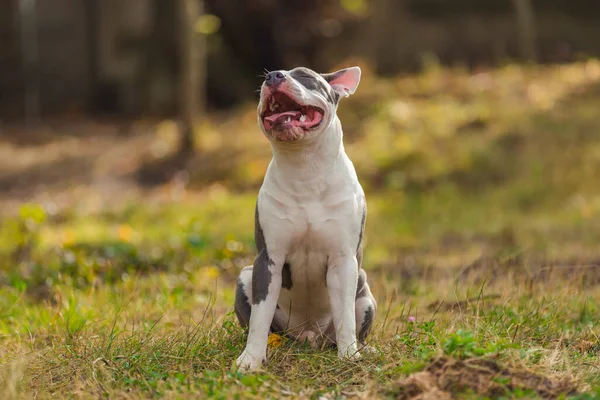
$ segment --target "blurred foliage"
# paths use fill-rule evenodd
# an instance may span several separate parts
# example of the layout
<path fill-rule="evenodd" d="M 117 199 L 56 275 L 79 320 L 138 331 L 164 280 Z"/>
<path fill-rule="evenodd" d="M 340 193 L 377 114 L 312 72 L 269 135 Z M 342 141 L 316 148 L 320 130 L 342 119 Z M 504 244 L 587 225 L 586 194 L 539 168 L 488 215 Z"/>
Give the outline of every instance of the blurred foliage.
<path fill-rule="evenodd" d="M 432 63 L 423 74 L 377 79 L 363 63 L 363 78 L 357 94 L 339 104 L 339 113 L 344 127 L 346 148 L 357 169 L 368 198 L 366 268 L 383 268 L 411 273 L 416 258 L 427 265 L 461 267 L 482 256 L 505 258 L 507 254 L 539 253 L 547 257 L 593 259 L 597 256 L 596 244 L 600 237 L 600 195 L 595 174 L 600 166 L 600 149 L 598 107 L 600 62 L 593 60 L 580 63 L 551 67 L 511 65 L 473 74 L 465 71 L 445 69 Z M 85 287 L 128 280 L 135 276 L 162 271 L 185 274 L 201 269 L 207 278 L 219 276 L 234 279 L 240 268 L 253 262 L 253 209 L 270 155 L 270 148 L 256 125 L 255 104 L 249 104 L 226 116 L 214 115 L 197 127 L 198 155 L 187 163 L 188 174 L 176 173 L 171 181 L 155 189 L 148 201 L 124 201 L 110 191 L 102 200 L 118 207 L 100 207 L 87 211 L 80 199 L 76 206 L 48 214 L 41 205 L 28 204 L 2 221 L 0 229 L 0 284 L 23 288 L 47 298 L 58 284 Z M 174 121 L 165 121 L 156 125 L 153 133 L 127 152 L 148 151 L 143 160 L 156 163 L 159 171 L 177 148 Z M 114 161 L 103 152 L 98 160 Z M 109 168 L 95 167 L 109 174 Z"/>
<path fill-rule="evenodd" d="M 148 238 L 141 240 L 129 224 L 105 223 L 115 217 L 107 214 L 98 219 L 81 219 L 74 225 L 70 223 L 57 225 L 49 221 L 42 206 L 28 204 L 21 207 L 19 215 L 4 220 L 0 232 L 0 286 L 8 285 L 27 292 L 40 300 L 52 298 L 53 288 L 62 286 L 81 288 L 126 281 L 153 272 L 167 272 L 188 275 L 202 270 L 207 279 L 214 279 L 223 274 L 233 277 L 239 269 L 252 262 L 253 239 L 250 235 L 240 241 L 231 233 L 224 236 L 209 234 L 202 224 L 210 222 L 210 216 L 201 222 L 191 217 L 168 222 L 175 224 L 164 231 L 165 225 L 153 226 Z M 116 217 L 121 220 L 125 214 L 135 223 L 139 216 L 126 212 Z M 142 218 L 155 218 L 142 211 Z M 147 225 L 151 220 L 143 220 Z M 214 209 L 214 215 L 220 213 Z"/>
<path fill-rule="evenodd" d="M 357 15 L 362 16 L 367 15 L 369 8 L 368 2 L 364 0 L 340 0 L 340 4 L 344 10 L 345 10 Z"/>
<path fill-rule="evenodd" d="M 196 21 L 195 28 L 196 32 L 206 35 L 214 34 L 219 31 L 221 24 L 220 18 L 214 15 L 210 14 L 204 14 Z"/>

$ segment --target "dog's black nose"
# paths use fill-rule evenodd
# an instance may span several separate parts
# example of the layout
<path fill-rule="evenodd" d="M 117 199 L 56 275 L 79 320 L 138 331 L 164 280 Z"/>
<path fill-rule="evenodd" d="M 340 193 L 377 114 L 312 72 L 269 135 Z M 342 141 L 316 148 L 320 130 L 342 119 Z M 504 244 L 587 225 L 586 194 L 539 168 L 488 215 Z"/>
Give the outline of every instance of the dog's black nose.
<path fill-rule="evenodd" d="M 276 87 L 283 82 L 286 78 L 284 74 L 280 71 L 274 71 L 268 73 L 265 79 L 265 82 L 269 85 L 273 87 Z"/>

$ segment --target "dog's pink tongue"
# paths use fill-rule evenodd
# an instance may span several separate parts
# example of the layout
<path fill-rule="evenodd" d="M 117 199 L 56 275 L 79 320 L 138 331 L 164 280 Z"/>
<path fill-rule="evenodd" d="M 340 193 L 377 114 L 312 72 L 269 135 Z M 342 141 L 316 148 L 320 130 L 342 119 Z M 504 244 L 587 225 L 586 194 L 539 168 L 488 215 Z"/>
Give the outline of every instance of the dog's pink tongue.
<path fill-rule="evenodd" d="M 288 117 L 290 117 L 290 119 L 299 119 L 301 115 L 302 114 L 298 111 L 286 111 L 288 112 L 279 113 L 268 116 L 264 118 L 266 120 L 271 123 L 275 123 L 277 121 L 282 122 L 284 121 L 278 121 L 283 118 L 284 120 Z"/>

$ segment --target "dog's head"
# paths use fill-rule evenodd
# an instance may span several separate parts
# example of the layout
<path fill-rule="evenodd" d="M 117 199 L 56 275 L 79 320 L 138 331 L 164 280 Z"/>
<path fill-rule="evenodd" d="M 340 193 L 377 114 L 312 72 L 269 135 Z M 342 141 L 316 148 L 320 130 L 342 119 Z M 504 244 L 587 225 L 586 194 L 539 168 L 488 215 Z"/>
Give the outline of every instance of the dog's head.
<path fill-rule="evenodd" d="M 302 66 L 289 71 L 281 70 L 267 73 L 261 88 L 258 115 L 259 124 L 269 140 L 277 142 L 295 142 L 314 139 L 325 132 L 335 117 L 338 103 L 341 97 L 347 97 L 355 92 L 360 80 L 361 71 L 359 67 L 353 67 L 326 74 L 320 74 Z"/>

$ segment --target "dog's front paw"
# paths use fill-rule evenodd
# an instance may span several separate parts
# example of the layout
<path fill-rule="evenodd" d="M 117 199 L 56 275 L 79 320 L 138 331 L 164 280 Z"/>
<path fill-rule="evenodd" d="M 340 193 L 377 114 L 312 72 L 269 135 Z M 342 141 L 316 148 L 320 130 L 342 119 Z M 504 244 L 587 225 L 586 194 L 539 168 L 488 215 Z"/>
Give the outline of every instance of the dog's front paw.
<path fill-rule="evenodd" d="M 347 360 L 357 360 L 361 358 L 361 354 L 358 350 L 356 345 L 352 346 L 349 346 L 345 348 L 339 348 L 338 351 L 338 356 L 340 359 Z"/>
<path fill-rule="evenodd" d="M 259 369 L 266 360 L 266 357 L 256 357 L 252 355 L 245 349 L 242 354 L 238 357 L 236 361 L 236 365 L 239 370 L 243 372 L 250 372 Z"/>

